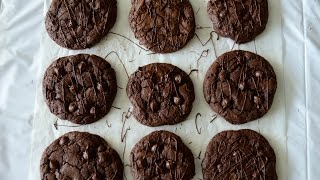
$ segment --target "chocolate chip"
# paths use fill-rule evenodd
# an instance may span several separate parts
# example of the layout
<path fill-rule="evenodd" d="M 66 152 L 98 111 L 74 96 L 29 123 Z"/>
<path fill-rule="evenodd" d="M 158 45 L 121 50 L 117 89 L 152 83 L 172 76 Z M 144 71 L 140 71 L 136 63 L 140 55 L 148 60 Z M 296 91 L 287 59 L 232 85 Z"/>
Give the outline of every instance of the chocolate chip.
<path fill-rule="evenodd" d="M 97 89 L 100 91 L 103 91 L 103 87 L 99 82 L 97 85 Z"/>
<path fill-rule="evenodd" d="M 151 101 L 150 106 L 150 108 L 152 112 L 157 112 L 155 111 L 159 110 L 159 108 L 160 108 L 158 103 L 155 101 Z"/>
<path fill-rule="evenodd" d="M 156 152 L 158 148 L 158 145 L 156 144 L 152 146 L 151 150 L 154 152 Z"/>
<path fill-rule="evenodd" d="M 181 99 L 178 97 L 174 97 L 174 103 L 177 105 L 181 104 Z"/>
<path fill-rule="evenodd" d="M 61 71 L 60 68 L 56 67 L 55 66 L 54 71 L 57 76 L 59 75 Z"/>
<path fill-rule="evenodd" d="M 255 76 L 258 77 L 262 77 L 262 72 L 258 70 L 258 71 L 255 72 Z"/>
<path fill-rule="evenodd" d="M 87 160 L 89 159 L 89 155 L 87 151 L 87 149 L 83 154 L 83 158 Z"/>
<path fill-rule="evenodd" d="M 245 81 L 244 83 L 243 81 L 239 83 L 238 87 L 242 92 L 244 90 L 245 86 Z"/>
<path fill-rule="evenodd" d="M 95 107 L 92 107 L 90 110 L 90 114 L 96 114 L 96 110 Z"/>
<path fill-rule="evenodd" d="M 84 62 L 80 62 L 78 65 L 78 69 L 81 71 L 82 71 L 84 66 Z"/>
<path fill-rule="evenodd" d="M 261 98 L 258 96 L 254 96 L 254 102 L 255 104 L 260 105 L 261 103 Z"/>
<path fill-rule="evenodd" d="M 221 172 L 222 170 L 222 166 L 223 165 L 219 164 L 217 166 L 218 171 Z"/>
<path fill-rule="evenodd" d="M 68 137 L 63 136 L 60 140 L 59 143 L 60 145 L 64 145 L 68 143 L 69 141 Z"/>
<path fill-rule="evenodd" d="M 97 175 L 98 174 L 94 174 L 92 177 L 92 180 L 98 180 L 99 179 Z"/>
<path fill-rule="evenodd" d="M 70 103 L 68 108 L 69 112 L 75 112 L 77 109 L 78 108 L 76 103 L 75 102 L 71 102 L 73 103 Z"/>
<path fill-rule="evenodd" d="M 171 160 L 167 160 L 166 163 L 166 168 L 168 169 L 172 169 L 174 165 L 174 162 Z"/>
<path fill-rule="evenodd" d="M 180 84 L 182 80 L 181 74 L 180 76 L 179 74 L 174 77 L 176 78 L 174 78 L 176 83 Z"/>
<path fill-rule="evenodd" d="M 50 160 L 50 161 L 49 165 L 50 169 L 54 170 L 59 168 L 59 162 L 56 160 Z"/>

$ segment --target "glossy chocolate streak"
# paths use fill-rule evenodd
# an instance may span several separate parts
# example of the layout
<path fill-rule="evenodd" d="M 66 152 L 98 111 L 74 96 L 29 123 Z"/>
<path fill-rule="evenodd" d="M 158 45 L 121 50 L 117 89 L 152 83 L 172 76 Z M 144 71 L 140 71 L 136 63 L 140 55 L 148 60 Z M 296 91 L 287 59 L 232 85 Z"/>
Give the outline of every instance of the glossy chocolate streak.
<path fill-rule="evenodd" d="M 243 179 L 258 180 L 277 180 L 276 165 L 276 159 L 274 151 L 265 138 L 257 132 L 250 130 L 241 130 L 237 131 L 224 131 L 213 137 L 208 146 L 202 163 L 204 180 L 226 180 L 224 179 L 233 180 Z"/>
<path fill-rule="evenodd" d="M 61 119 L 68 120 L 74 123 L 81 124 L 87 124 L 92 123 L 98 120 L 108 113 L 111 107 L 117 91 L 117 88 L 115 72 L 108 62 L 98 56 L 83 54 L 79 54 L 74 56 L 69 56 L 60 58 L 51 64 L 46 71 L 43 82 L 43 92 L 46 102 L 49 107 L 50 111 Z"/>
<path fill-rule="evenodd" d="M 180 138 L 176 135 L 167 131 L 156 131 L 146 136 L 139 141 L 132 150 L 130 159 L 131 161 L 131 168 L 134 179 L 139 180 L 151 179 L 156 180 L 160 180 L 164 179 L 171 180 L 190 180 L 195 175 L 195 171 L 194 158 L 192 153 L 188 147 L 184 144 Z"/>
<path fill-rule="evenodd" d="M 253 40 L 257 36 L 263 32 L 266 26 L 268 19 L 268 4 L 267 0 L 210 0 L 208 3 L 207 9 L 209 16 L 213 23 L 213 26 L 216 32 L 222 36 L 229 37 L 238 43 L 245 43 Z"/>
<path fill-rule="evenodd" d="M 117 14 L 116 0 L 53 0 L 51 4 L 47 13 L 45 23 L 47 31 L 50 37 L 59 45 L 66 48 L 71 49 L 84 49 L 92 46 L 101 40 L 108 32 L 113 26 L 116 20 Z"/>
<path fill-rule="evenodd" d="M 194 36 L 195 30 L 195 19 L 193 10 L 191 5 L 188 0 L 132 0 L 132 7 L 130 11 L 129 17 L 129 21 L 131 28 L 135 35 L 135 37 L 141 42 L 139 43 L 145 46 L 150 50 L 157 53 L 167 53 L 174 52 L 178 50 L 183 48 L 190 40 Z"/>
<path fill-rule="evenodd" d="M 207 102 L 214 111 L 218 113 L 231 123 L 236 124 L 241 124 L 261 117 L 268 112 L 272 104 L 277 86 L 277 82 L 276 75 L 271 65 L 262 57 L 256 54 L 250 52 L 235 50 L 221 55 L 210 67 L 206 74 L 203 86 L 204 95 Z"/>

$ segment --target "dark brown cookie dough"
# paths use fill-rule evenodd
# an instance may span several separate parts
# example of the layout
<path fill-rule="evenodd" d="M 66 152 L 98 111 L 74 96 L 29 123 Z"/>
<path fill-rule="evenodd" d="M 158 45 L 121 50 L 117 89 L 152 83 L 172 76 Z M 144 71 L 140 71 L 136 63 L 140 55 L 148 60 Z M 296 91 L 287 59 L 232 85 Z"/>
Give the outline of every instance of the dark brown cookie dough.
<path fill-rule="evenodd" d="M 87 124 L 95 122 L 107 114 L 109 111 L 115 98 L 117 90 L 116 77 L 114 69 L 111 67 L 109 63 L 100 57 L 94 55 L 78 54 L 78 55 L 63 57 L 58 59 L 49 66 L 45 73 L 43 83 L 43 92 L 46 102 L 49 107 L 50 111 L 61 119 L 66 120 L 79 124 Z"/>
<path fill-rule="evenodd" d="M 263 136 L 256 132 L 251 130 L 241 130 L 237 131 L 223 131 L 213 137 L 208 146 L 202 163 L 202 167 L 204 180 L 222 180 L 227 179 L 234 180 L 238 179 L 267 180 L 277 180 L 276 165 L 276 157 L 272 148 L 268 142 Z"/>
<path fill-rule="evenodd" d="M 224 37 L 229 37 L 237 43 L 245 43 L 250 41 L 263 32 L 266 26 L 268 19 L 268 4 L 267 0 L 210 0 L 208 3 L 207 9 L 209 16 L 213 23 L 213 27 L 218 34 Z"/>
<path fill-rule="evenodd" d="M 50 37 L 59 45 L 65 48 L 72 49 L 83 49 L 88 48 L 99 42 L 108 32 L 112 28 L 116 21 L 117 13 L 116 0 L 52 0 L 52 1 L 46 16 L 45 23 L 46 29 Z"/>
<path fill-rule="evenodd" d="M 141 44 L 145 46 L 150 50 L 157 53 L 169 53 L 177 51 L 182 48 L 191 40 L 194 35 L 195 31 L 195 19 L 193 10 L 191 5 L 188 0 L 132 0 L 132 7 L 130 11 L 129 18 L 130 26 L 134 33 L 135 37 L 139 40 Z"/>
<path fill-rule="evenodd" d="M 170 132 L 166 131 L 156 131 L 141 139 L 134 147 L 131 153 L 131 169 L 134 179 L 139 180 L 151 179 L 158 180 L 162 179 L 171 180 L 188 180 L 192 179 L 195 174 L 195 168 L 194 159 L 193 155 L 191 151 L 182 141 L 180 137 Z"/>
<path fill-rule="evenodd" d="M 99 136 L 83 132 L 71 132 L 66 134 L 65 134 L 56 140 L 50 145 L 46 149 L 43 153 L 40 164 L 41 180 L 63 180 L 67 179 L 88 180 L 104 179 L 123 180 L 123 165 L 119 156 L 107 143 L 104 139 Z"/>
<path fill-rule="evenodd" d="M 203 87 L 204 97 L 213 110 L 225 118 L 229 122 L 233 124 L 242 124 L 254 120 L 263 116 L 271 107 L 277 86 L 276 75 L 271 65 L 262 57 L 253 53 L 245 51 L 231 51 L 220 56 L 210 67 L 206 74 Z"/>
<path fill-rule="evenodd" d="M 139 68 L 134 74 L 132 74 L 127 85 L 127 94 L 134 107 L 133 112 L 134 117 L 141 123 L 148 126 L 173 125 L 185 120 L 190 113 L 192 108 L 192 104 L 195 98 L 195 96 L 193 84 L 189 76 L 183 71 L 177 67 L 170 64 L 160 63 L 154 63 Z"/>

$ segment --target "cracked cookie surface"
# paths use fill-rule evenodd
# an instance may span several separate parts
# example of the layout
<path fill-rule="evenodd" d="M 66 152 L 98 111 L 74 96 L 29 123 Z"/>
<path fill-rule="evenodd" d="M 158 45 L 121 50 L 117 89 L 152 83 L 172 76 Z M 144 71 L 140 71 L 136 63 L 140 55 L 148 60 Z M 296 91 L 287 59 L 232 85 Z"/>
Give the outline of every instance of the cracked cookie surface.
<path fill-rule="evenodd" d="M 131 158 L 130 156 L 131 165 L 131 169 L 133 176 L 136 180 L 152 179 L 157 180 L 163 179 L 168 180 L 188 180 L 192 179 L 195 174 L 195 168 L 194 159 L 193 155 L 191 151 L 182 141 L 180 137 L 170 132 L 166 131 L 156 131 L 151 133 L 143 138 L 136 144 L 131 152 Z"/>
<path fill-rule="evenodd" d="M 207 10 L 210 18 L 213 23 L 214 30 L 220 35 L 224 37 L 229 37 L 237 43 L 245 43 L 254 40 L 256 36 L 257 36 L 263 32 L 266 26 L 268 19 L 268 4 L 267 0 L 210 0 L 207 6 Z"/>
<path fill-rule="evenodd" d="M 195 98 L 195 96 L 193 84 L 189 76 L 183 71 L 177 67 L 170 64 L 162 63 L 154 63 L 139 68 L 136 72 L 131 75 L 127 87 L 127 94 L 134 108 L 133 113 L 134 117 L 141 123 L 148 126 L 173 125 L 185 120 L 190 113 L 192 108 L 192 104 Z"/>
<path fill-rule="evenodd" d="M 218 57 L 216 61 L 209 68 L 205 77 L 203 87 L 204 95 L 205 99 L 212 109 L 223 117 L 229 122 L 233 124 L 242 124 L 256 119 L 261 117 L 268 112 L 272 104 L 274 96 L 276 91 L 277 85 L 276 75 L 270 63 L 262 57 L 256 54 L 250 52 L 237 50 L 237 51 L 228 52 Z"/>
<path fill-rule="evenodd" d="M 202 167 L 204 180 L 221 180 L 228 179 L 232 180 L 241 179 L 264 180 L 277 180 L 276 165 L 276 157 L 272 148 L 268 142 L 263 136 L 256 132 L 251 130 L 246 130 L 230 131 L 222 131 L 215 136 L 214 136 L 208 145 L 202 164 Z"/>
<path fill-rule="evenodd" d="M 61 119 L 70 121 L 77 124 L 87 124 L 95 122 L 105 116 L 109 111 L 115 98 L 117 90 L 116 76 L 114 70 L 108 62 L 100 57 L 94 55 L 78 54 L 78 55 L 62 57 L 52 63 L 46 70 L 43 81 L 43 93 L 47 104 L 51 112 Z"/>
<path fill-rule="evenodd" d="M 119 156 L 107 143 L 104 139 L 97 135 L 90 134 L 85 132 L 70 132 L 60 137 L 47 147 L 42 156 L 40 164 L 41 180 L 64 180 L 68 179 L 87 180 L 99 180 L 106 179 L 123 180 L 123 165 Z"/>
<path fill-rule="evenodd" d="M 185 46 L 191 40 L 194 35 L 195 31 L 195 19 L 193 10 L 191 5 L 188 0 L 132 0 L 132 7 L 130 11 L 129 18 L 129 22 L 132 30 L 133 30 L 135 37 L 139 40 L 141 44 L 145 46 L 150 50 L 157 53 L 169 53 L 177 51 Z"/>
<path fill-rule="evenodd" d="M 117 15 L 117 11 L 116 0 L 52 0 L 51 4 L 48 11 L 46 15 L 45 23 L 46 29 L 49 35 L 56 43 L 62 47 L 70 49 L 83 49 L 88 48 L 99 42 L 109 31 L 115 23 Z"/>

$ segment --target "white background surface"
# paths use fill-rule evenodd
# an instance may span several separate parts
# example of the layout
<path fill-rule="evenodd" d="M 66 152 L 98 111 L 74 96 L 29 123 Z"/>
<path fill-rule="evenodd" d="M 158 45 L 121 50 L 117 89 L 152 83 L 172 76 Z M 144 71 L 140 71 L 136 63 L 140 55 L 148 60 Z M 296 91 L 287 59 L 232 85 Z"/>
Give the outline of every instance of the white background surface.
<path fill-rule="evenodd" d="M 37 71 L 40 67 L 37 66 L 39 59 L 35 58 L 39 51 L 40 34 L 43 17 L 43 2 L 39 0 L 26 1 L 20 0 L 0 0 L 0 179 L 18 179 L 27 179 L 27 173 L 29 165 L 31 134 L 32 127 L 31 123 L 34 105 Z M 320 105 L 318 98 L 320 87 L 319 59 L 320 55 L 320 30 L 319 26 L 320 20 L 320 0 L 314 0 L 282 0 L 283 61 L 284 65 L 286 111 L 287 127 L 288 167 L 287 174 L 289 180 L 319 179 L 320 173 L 318 166 L 320 159 L 319 148 L 320 150 L 319 130 L 320 124 L 316 121 L 319 121 Z"/>
<path fill-rule="evenodd" d="M 277 172 L 279 179 L 286 179 L 287 173 L 286 121 L 285 116 L 283 69 L 281 23 L 280 14 L 280 2 L 276 0 L 269 0 L 269 16 L 268 25 L 264 32 L 252 42 L 234 46 L 234 49 L 248 50 L 253 52 L 257 51 L 262 56 L 266 58 L 273 66 L 277 76 L 278 86 L 271 110 L 259 120 L 236 126 L 229 123 L 220 117 L 211 123 L 212 115 L 215 114 L 204 100 L 202 85 L 205 73 L 216 57 L 232 49 L 235 42 L 227 38 L 214 39 L 214 49 L 212 43 L 202 45 L 196 36 L 182 49 L 177 52 L 168 54 L 149 54 L 152 52 L 143 50 L 124 38 L 110 33 L 99 43 L 89 49 L 73 51 L 60 47 L 51 39 L 43 28 L 40 44 L 40 53 L 38 65 L 40 65 L 40 73 L 37 77 L 35 113 L 33 124 L 32 144 L 29 180 L 35 180 L 40 179 L 39 164 L 42 153 L 51 142 L 63 134 L 70 131 L 84 131 L 97 134 L 106 139 L 109 145 L 120 154 L 124 165 L 129 164 L 130 151 L 137 142 L 144 136 L 155 130 L 167 130 L 175 133 L 180 136 L 185 143 L 192 142 L 189 146 L 195 158 L 202 152 L 199 158 L 195 159 L 196 171 L 195 179 L 202 179 L 201 162 L 208 143 L 212 137 L 223 130 L 238 129 L 252 129 L 264 135 L 275 151 L 277 158 Z M 125 73 L 131 74 L 141 66 L 154 62 L 164 62 L 174 64 L 188 73 L 193 69 L 199 69 L 198 73 L 194 73 L 190 76 L 195 87 L 196 98 L 191 113 L 185 121 L 176 125 L 151 128 L 138 123 L 133 117 L 129 118 L 124 127 L 130 129 L 125 143 L 120 141 L 121 128 L 123 124 L 122 120 L 122 113 L 132 108 L 124 89 L 118 89 L 117 95 L 113 105 L 122 109 L 120 110 L 112 108 L 107 115 L 95 123 L 78 127 L 60 127 L 56 129 L 53 125 L 57 119 L 56 115 L 51 114 L 45 103 L 41 87 L 44 72 L 51 63 L 59 57 L 80 53 L 87 53 L 105 57 L 110 52 L 117 52 L 119 59 L 115 54 L 111 54 L 106 59 L 116 71 L 118 87 L 126 87 L 128 79 Z M 129 27 L 128 16 L 131 5 L 130 0 L 126 0 L 117 2 L 118 10 L 117 20 L 111 31 L 122 35 L 138 43 Z M 196 27 L 206 27 L 212 24 L 207 14 L 207 0 L 189 0 L 195 12 Z M 196 29 L 196 33 L 203 43 L 209 40 L 212 28 Z M 128 180 L 133 179 L 129 167 L 125 166 L 125 175 Z M 198 112 L 202 115 L 198 120 L 199 134 L 196 129 L 194 118 Z M 67 121 L 58 120 L 56 124 L 75 126 Z M 45 11 L 49 7 L 51 0 L 45 0 Z M 204 50 L 208 50 L 199 61 L 200 55 Z M 106 121 L 113 126 L 108 128 Z"/>

